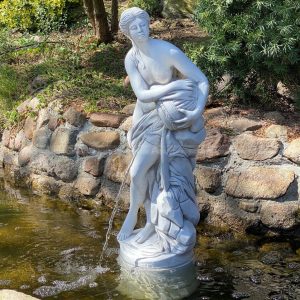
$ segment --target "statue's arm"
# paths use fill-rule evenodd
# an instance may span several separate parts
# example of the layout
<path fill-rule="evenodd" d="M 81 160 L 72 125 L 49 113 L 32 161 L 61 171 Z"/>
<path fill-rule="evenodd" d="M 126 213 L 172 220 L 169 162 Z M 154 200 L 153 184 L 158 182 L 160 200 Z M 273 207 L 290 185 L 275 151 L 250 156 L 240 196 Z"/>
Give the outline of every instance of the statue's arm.
<path fill-rule="evenodd" d="M 165 85 L 161 85 L 157 88 L 151 90 L 148 85 L 142 77 L 130 55 L 127 55 L 125 59 L 125 68 L 130 80 L 131 85 L 134 92 L 139 101 L 146 103 L 157 101 L 157 100 L 171 92 L 178 89 L 184 88 L 192 90 L 193 87 L 191 83 L 187 81 L 181 80 L 181 82 L 171 82 Z"/>
<path fill-rule="evenodd" d="M 169 57 L 172 61 L 170 63 L 182 74 L 186 77 L 196 82 L 198 86 L 199 95 L 198 100 L 198 104 L 197 106 L 200 111 L 203 112 L 207 100 L 209 89 L 209 85 L 207 77 L 203 73 L 181 50 L 176 47 L 172 45 L 170 51 Z"/>

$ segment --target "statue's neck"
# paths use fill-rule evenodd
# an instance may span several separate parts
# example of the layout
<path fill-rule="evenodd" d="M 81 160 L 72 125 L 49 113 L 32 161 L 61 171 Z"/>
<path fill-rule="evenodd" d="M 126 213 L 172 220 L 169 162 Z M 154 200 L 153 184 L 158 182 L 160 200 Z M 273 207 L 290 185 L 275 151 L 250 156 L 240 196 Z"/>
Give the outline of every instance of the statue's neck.
<path fill-rule="evenodd" d="M 141 53 L 143 53 L 143 54 L 148 56 L 150 51 L 150 37 L 148 40 L 140 42 L 137 42 L 132 40 L 132 43 L 133 47 Z"/>

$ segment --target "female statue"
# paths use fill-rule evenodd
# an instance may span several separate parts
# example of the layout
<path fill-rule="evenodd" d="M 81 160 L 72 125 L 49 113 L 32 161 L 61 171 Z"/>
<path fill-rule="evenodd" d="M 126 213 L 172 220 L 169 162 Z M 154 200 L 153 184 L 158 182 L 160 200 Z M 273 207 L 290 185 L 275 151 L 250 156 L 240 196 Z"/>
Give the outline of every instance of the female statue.
<path fill-rule="evenodd" d="M 165 41 L 149 38 L 149 15 L 139 8 L 133 7 L 123 12 L 120 21 L 120 30 L 132 41 L 132 47 L 127 54 L 125 60 L 125 66 L 133 90 L 137 98 L 133 119 L 133 126 L 128 135 L 128 141 L 134 154 L 134 158 L 130 171 L 131 178 L 130 195 L 130 209 L 118 236 L 119 242 L 126 241 L 132 234 L 137 221 L 137 214 L 140 206 L 144 204 L 147 219 L 145 227 L 135 236 L 135 243 L 142 244 L 151 236 L 156 233 L 159 239 L 162 251 L 181 254 L 194 246 L 196 234 L 194 226 L 199 222 L 199 211 L 195 201 L 195 193 L 193 171 L 195 164 L 195 155 L 199 144 L 205 137 L 202 114 L 204 109 L 208 93 L 208 82 L 205 76 L 186 56 L 180 49 Z M 181 79 L 177 78 L 175 73 L 180 74 Z"/>

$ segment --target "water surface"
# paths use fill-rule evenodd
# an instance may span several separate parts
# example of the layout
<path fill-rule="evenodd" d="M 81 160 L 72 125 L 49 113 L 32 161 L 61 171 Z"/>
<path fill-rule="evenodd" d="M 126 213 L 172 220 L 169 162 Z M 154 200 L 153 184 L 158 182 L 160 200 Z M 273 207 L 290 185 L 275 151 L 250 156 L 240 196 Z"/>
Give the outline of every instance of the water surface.
<path fill-rule="evenodd" d="M 103 263 L 99 266 L 99 259 L 105 236 L 111 211 L 106 209 L 90 210 L 79 209 L 75 205 L 56 199 L 32 195 L 29 191 L 17 190 L 0 179 L 0 288 L 13 289 L 41 298 L 50 299 L 133 299 L 150 298 L 154 296 L 143 288 L 134 294 L 128 284 L 128 294 L 120 275 L 120 268 L 117 262 L 118 246 L 115 236 L 120 227 L 125 215 L 119 213 L 114 223 L 114 229 Z M 300 241 L 296 238 L 267 238 L 239 235 L 217 228 L 200 225 L 198 229 L 198 241 L 195 249 L 196 263 L 196 275 L 199 285 L 195 293 L 187 299 L 240 299 L 244 298 L 256 300 L 265 299 L 300 299 Z M 181 287 L 179 283 L 172 288 L 179 291 Z"/>

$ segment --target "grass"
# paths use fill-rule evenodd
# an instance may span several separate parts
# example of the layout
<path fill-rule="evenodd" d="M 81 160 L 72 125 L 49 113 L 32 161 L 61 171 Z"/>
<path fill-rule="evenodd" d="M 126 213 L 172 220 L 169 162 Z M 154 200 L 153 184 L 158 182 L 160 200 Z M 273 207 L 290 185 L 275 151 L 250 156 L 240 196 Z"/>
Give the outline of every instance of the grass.
<path fill-rule="evenodd" d="M 95 111 L 118 111 L 135 98 L 131 89 L 123 87 L 123 81 L 126 75 L 123 62 L 125 55 L 129 48 L 129 44 L 124 40 L 120 40 L 108 45 L 102 45 L 98 46 L 89 27 L 83 27 L 68 32 L 51 34 L 45 42 L 32 42 L 45 38 L 28 35 L 13 35 L 9 41 L 13 47 L 25 47 L 23 49 L 9 53 L 2 61 L 0 69 L 0 109 L 3 115 L 7 115 L 6 119 L 15 120 L 15 107 L 22 101 L 37 95 L 45 104 L 55 99 L 62 99 L 64 104 L 68 105 L 72 102 L 81 103 L 82 107 L 86 112 Z M 36 83 L 38 77 L 38 85 Z"/>

